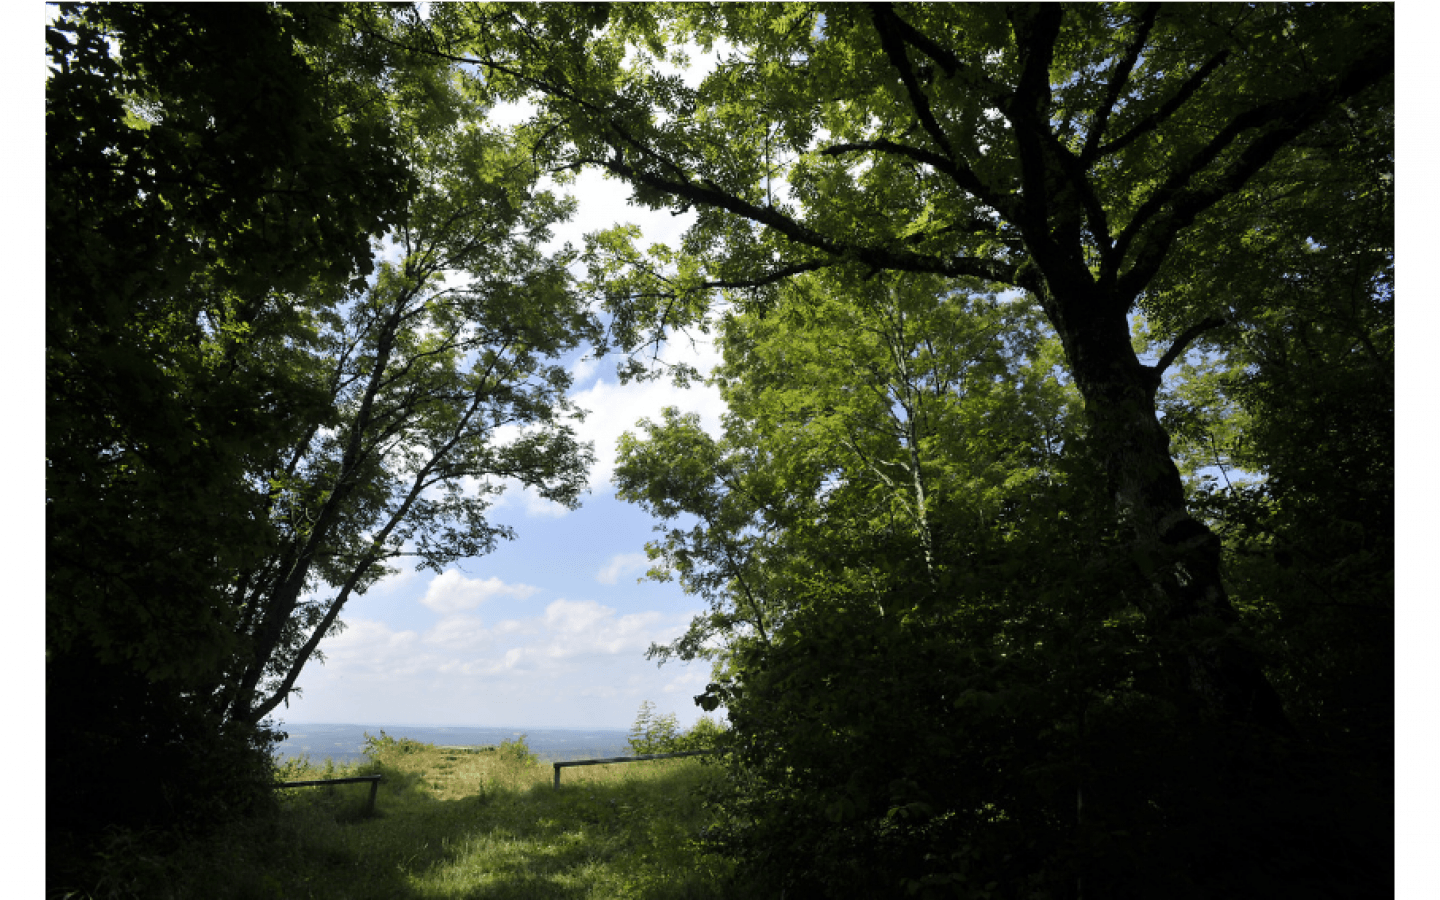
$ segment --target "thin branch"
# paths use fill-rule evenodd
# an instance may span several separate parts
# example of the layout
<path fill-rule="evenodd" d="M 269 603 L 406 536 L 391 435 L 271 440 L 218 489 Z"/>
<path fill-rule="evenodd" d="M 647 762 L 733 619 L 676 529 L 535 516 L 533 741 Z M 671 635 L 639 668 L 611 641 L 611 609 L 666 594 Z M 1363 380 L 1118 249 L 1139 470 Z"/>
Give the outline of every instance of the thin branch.
<path fill-rule="evenodd" d="M 952 178 L 961 189 L 973 195 L 987 205 L 1003 213 L 1008 212 L 1010 205 L 1006 197 L 992 190 L 980 180 L 969 167 L 929 150 L 881 138 L 873 140 L 836 144 L 818 151 L 821 156 L 838 156 L 852 152 L 875 151 L 898 155 L 925 165 L 929 165 Z"/>
<path fill-rule="evenodd" d="M 1183 106 L 1204 83 L 1213 72 L 1227 61 L 1231 52 L 1228 48 L 1218 53 L 1204 64 L 1183 84 L 1175 96 L 1157 111 L 1144 118 L 1123 136 L 1101 147 L 1087 159 L 1087 163 L 1104 156 L 1118 152 L 1145 135 L 1155 130 Z"/>
<path fill-rule="evenodd" d="M 1200 335 L 1207 331 L 1222 327 L 1228 323 L 1224 318 L 1216 317 L 1209 317 L 1192 326 L 1178 336 L 1152 369 L 1157 378 L 1184 353 L 1190 344 Z"/>
<path fill-rule="evenodd" d="M 1099 143 L 1108 125 L 1110 116 L 1122 90 L 1148 38 L 1161 4 L 1153 3 L 1147 5 L 1142 13 L 1134 38 L 1124 52 L 1112 73 L 1097 113 L 1091 124 L 1080 158 L 1086 167 L 1098 158 Z"/>
<path fill-rule="evenodd" d="M 1147 200 L 1116 242 L 1116 256 L 1122 260 L 1139 235 L 1156 219 L 1155 235 L 1144 244 L 1130 270 L 1121 280 L 1121 295 L 1135 297 L 1159 267 L 1177 235 L 1201 213 L 1240 188 L 1300 134 L 1317 123 L 1338 103 L 1355 95 L 1394 73 L 1394 48 L 1387 45 L 1382 52 L 1363 58 L 1333 82 L 1287 99 L 1274 101 L 1239 114 Z M 1209 178 L 1202 187 L 1186 187 L 1245 131 L 1269 127 L 1267 131 L 1256 137 L 1218 177 Z M 1160 212 L 1168 205 L 1170 212 L 1163 217 Z"/>
<path fill-rule="evenodd" d="M 953 161 L 957 158 L 948 137 L 935 117 L 929 99 L 919 85 L 898 32 L 898 17 L 889 4 L 874 4 L 870 8 L 873 23 L 883 50 L 900 77 L 917 118 L 926 132 L 948 159 Z"/>

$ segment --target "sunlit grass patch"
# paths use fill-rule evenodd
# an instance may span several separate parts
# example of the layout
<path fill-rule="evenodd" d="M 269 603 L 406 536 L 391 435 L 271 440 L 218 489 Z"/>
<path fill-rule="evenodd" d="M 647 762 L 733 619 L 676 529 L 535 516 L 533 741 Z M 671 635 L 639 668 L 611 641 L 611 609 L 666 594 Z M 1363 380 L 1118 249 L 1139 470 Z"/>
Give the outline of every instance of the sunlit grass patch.
<path fill-rule="evenodd" d="M 708 819 L 700 797 L 717 770 L 694 758 L 566 768 L 559 791 L 553 788 L 553 767 L 537 761 L 522 742 L 483 749 L 442 748 L 381 737 L 370 741 L 367 761 L 349 765 L 296 760 L 279 767 L 277 779 L 287 781 L 379 774 L 382 778 L 373 815 L 363 816 L 368 784 L 283 789 L 276 821 L 244 823 L 182 850 L 136 883 L 135 896 L 234 900 L 254 898 L 639 898 L 650 900 L 721 898 L 729 864 L 700 853 L 695 841 Z"/>

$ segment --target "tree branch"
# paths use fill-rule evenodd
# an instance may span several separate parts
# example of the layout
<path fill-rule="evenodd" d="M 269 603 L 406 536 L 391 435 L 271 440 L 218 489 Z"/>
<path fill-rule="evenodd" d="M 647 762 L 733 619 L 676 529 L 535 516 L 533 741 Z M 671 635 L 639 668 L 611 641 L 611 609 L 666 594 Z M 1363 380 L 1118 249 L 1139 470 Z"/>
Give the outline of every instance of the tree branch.
<path fill-rule="evenodd" d="M 828 238 L 773 209 L 752 204 L 711 184 L 697 184 L 688 180 L 678 181 L 628 165 L 619 154 L 609 159 L 584 160 L 603 167 L 625 179 L 680 198 L 695 205 L 719 208 L 768 227 L 795 243 L 823 251 L 838 261 L 845 258 L 855 259 L 877 270 L 890 269 L 938 274 L 953 277 L 977 277 L 992 281 L 1013 283 L 1014 266 L 993 260 L 965 257 L 942 261 L 933 257 L 890 248 L 868 247 Z"/>
<path fill-rule="evenodd" d="M 1209 317 L 1192 326 L 1178 336 L 1169 348 L 1152 368 L 1155 377 L 1159 378 L 1164 372 L 1188 347 L 1198 336 L 1207 331 L 1222 327 L 1229 323 L 1222 317 Z"/>
<path fill-rule="evenodd" d="M 926 132 L 953 165 L 956 158 L 954 150 L 934 114 L 929 99 L 919 85 L 898 32 L 898 17 L 888 3 L 870 5 L 872 20 L 886 56 L 897 71 L 905 88 L 916 116 Z"/>
<path fill-rule="evenodd" d="M 1364 58 L 1332 82 L 1284 100 L 1273 101 L 1239 114 L 1144 203 L 1116 242 L 1116 257 L 1123 260 L 1131 245 L 1155 220 L 1154 234 L 1145 242 L 1129 272 L 1121 278 L 1121 295 L 1136 297 L 1157 271 L 1177 235 L 1207 209 L 1238 190 L 1297 136 L 1320 121 L 1335 106 L 1394 73 L 1393 45 L 1385 45 L 1384 52 Z M 1218 177 L 1208 178 L 1202 187 L 1186 187 L 1245 131 L 1264 128 L 1272 126 L 1252 141 Z M 1160 213 L 1167 205 L 1171 211 L 1165 216 Z"/>
<path fill-rule="evenodd" d="M 1104 156 L 1116 153 L 1146 134 L 1155 130 L 1181 107 L 1203 84 L 1213 71 L 1226 62 L 1231 54 L 1228 48 L 1218 53 L 1204 64 L 1183 84 L 1177 94 L 1160 109 L 1143 119 L 1124 135 L 1095 151 L 1092 158 L 1087 158 L 1087 163 Z"/>
<path fill-rule="evenodd" d="M 1157 17 L 1160 4 L 1152 3 L 1145 7 L 1133 39 L 1121 57 L 1112 73 L 1096 116 L 1092 121 L 1080 158 L 1086 168 L 1098 157 L 1097 149 L 1120 93 L 1136 63 Z"/>
<path fill-rule="evenodd" d="M 1010 203 L 1005 197 L 992 190 L 980 180 L 970 168 L 932 151 L 882 138 L 876 140 L 842 143 L 819 150 L 820 155 L 837 157 L 845 153 L 872 151 L 894 154 L 930 166 L 952 178 L 961 189 L 973 195 L 982 202 L 1005 215 L 1009 213 Z"/>

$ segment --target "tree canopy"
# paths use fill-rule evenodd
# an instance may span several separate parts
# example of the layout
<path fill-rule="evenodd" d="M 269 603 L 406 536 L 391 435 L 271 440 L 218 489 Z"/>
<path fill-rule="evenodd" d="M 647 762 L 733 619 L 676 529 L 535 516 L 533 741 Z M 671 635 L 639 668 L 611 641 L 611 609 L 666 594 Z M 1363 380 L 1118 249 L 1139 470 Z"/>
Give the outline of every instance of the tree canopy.
<path fill-rule="evenodd" d="M 1245 233 L 1231 208 L 1259 176 L 1309 185 L 1304 136 L 1386 103 L 1393 64 L 1391 9 L 1381 6 L 1314 7 L 894 5 L 647 5 L 609 8 L 449 6 L 435 19 L 436 51 L 479 65 L 499 98 L 533 97 L 540 109 L 530 126 L 554 167 L 596 166 L 631 182 L 638 202 L 698 212 L 678 266 L 666 265 L 670 250 L 639 254 L 615 233 L 598 242 L 615 257 L 603 288 L 631 328 L 689 324 L 706 317 L 713 289 L 730 288 L 742 302 L 763 303 L 767 288 L 788 276 L 844 264 L 1014 286 L 1032 295 L 1060 339 L 1113 491 L 1157 587 L 1147 612 L 1157 626 L 1209 629 L 1234 622 L 1213 532 L 1191 514 L 1153 404 L 1163 373 L 1190 343 L 1223 318 L 1213 304 L 1166 308 L 1156 279 L 1182 279 L 1217 232 Z M 1196 644 L 1188 654 L 1195 697 L 1212 714 L 1288 729 L 1276 695 L 1247 651 Z M 1142 364 L 1131 345 L 1127 316 L 1153 304 L 1172 328 L 1170 345 L 1153 365 Z M 718 58 L 697 87 L 663 69 L 686 61 L 687 46 Z"/>
<path fill-rule="evenodd" d="M 487 552 L 514 532 L 485 515 L 502 479 L 513 479 L 567 505 L 577 501 L 591 452 L 575 440 L 560 355 L 599 333 L 567 270 L 574 253 L 540 251 L 574 204 L 537 187 L 540 174 L 522 146 L 487 124 L 465 76 L 433 58 L 397 49 L 421 19 L 413 8 L 268 4 L 234 8 L 65 4 L 47 30 L 47 694 L 49 729 L 50 800 L 57 846 L 110 824 L 206 825 L 269 802 L 268 715 L 296 691 L 303 666 L 340 627 L 343 604 L 387 574 L 386 561 L 413 554 L 431 568 Z"/>
<path fill-rule="evenodd" d="M 861 871 L 907 873 L 911 889 L 1262 893 L 1287 879 L 1264 858 L 1278 833 L 1302 834 L 1316 860 L 1342 838 L 1306 820 L 1271 748 L 1373 728 L 1387 716 L 1392 8 L 1381 5 L 650 4 L 535 8 L 501 4 L 444 7 L 432 23 L 432 52 L 485 71 L 496 99 L 527 99 L 537 110 L 527 127 L 539 155 L 556 171 L 595 167 L 627 181 L 636 201 L 656 208 L 695 212 L 692 227 L 677 247 L 637 247 L 623 228 L 592 237 L 592 283 L 633 345 L 672 327 L 719 328 L 728 350 L 721 380 L 733 410 L 720 441 L 675 411 L 624 446 L 621 491 L 666 519 L 689 513 L 695 527 L 670 531 L 651 549 L 660 575 L 675 572 L 713 611 L 661 655 L 721 655 L 722 675 L 698 701 L 726 703 L 741 760 L 729 848 L 794 889 L 862 895 Z M 993 376 L 1005 389 L 953 383 L 944 404 L 913 403 L 945 357 L 920 344 L 876 357 L 885 333 L 876 291 L 930 299 L 916 337 L 930 336 L 956 354 L 966 343 L 942 321 L 955 293 L 1018 291 L 1030 316 L 1014 316 L 992 345 L 1026 349 Z M 1368 536 L 1343 548 L 1347 598 L 1325 610 L 1306 598 L 1298 579 L 1271 579 L 1312 538 L 1327 546 L 1344 530 Z M 1292 414 L 1325 431 L 1323 458 L 1363 475 L 1350 493 L 1292 454 Z M 1039 430 L 1025 398 L 1074 392 L 1083 412 L 1066 418 L 1064 440 Z M 1317 406 L 1282 412 L 1286 385 L 1315 365 L 1340 367 Z M 1319 668 L 1368 686 L 1327 715 L 1313 705 L 1323 693 Z M 915 760 L 906 779 L 869 786 L 862 758 Z M 1256 827 L 1233 831 L 1221 866 L 1187 835 L 1214 834 L 1238 816 Z M 1366 619 L 1367 649 L 1349 657 L 1335 616 Z M 1372 797 L 1386 793 L 1384 739 L 1365 749 Z M 1115 859 L 1145 855 L 1155 867 L 1127 875 Z M 1048 481 L 1027 474 L 1046 450 L 1056 454 Z M 1306 639 L 1286 642 L 1278 622 L 1306 623 Z M 1348 508 L 1329 539 L 1311 528 Z M 1336 769 L 1320 780 L 1346 796 Z"/>
<path fill-rule="evenodd" d="M 1388 878 L 1393 596 L 1393 7 L 1381 4 L 465 4 L 419 7 L 265 5 L 230 14 L 164 6 L 66 6 L 51 29 L 47 100 L 47 689 L 85 711 L 73 746 L 178 747 L 224 725 L 246 745 L 338 623 L 345 602 L 407 552 L 433 567 L 486 550 L 509 531 L 485 518 L 488 476 L 515 477 L 571 504 L 588 456 L 567 427 L 566 379 L 552 357 L 581 343 L 633 351 L 691 327 L 717 334 L 725 362 L 713 375 L 730 408 L 719 437 L 676 409 L 622 440 L 617 488 L 662 520 L 651 572 L 704 597 L 709 610 L 655 657 L 713 660 L 716 676 L 696 702 L 731 718 L 712 848 L 740 859 L 753 888 L 801 896 L 1366 896 Z M 584 250 L 547 258 L 538 249 L 570 207 L 541 186 L 586 168 L 625 180 L 638 204 L 696 216 L 677 246 L 639 246 L 633 227 L 591 233 Z M 529 120 L 502 133 L 482 124 L 491 105 L 528 102 Z"/>

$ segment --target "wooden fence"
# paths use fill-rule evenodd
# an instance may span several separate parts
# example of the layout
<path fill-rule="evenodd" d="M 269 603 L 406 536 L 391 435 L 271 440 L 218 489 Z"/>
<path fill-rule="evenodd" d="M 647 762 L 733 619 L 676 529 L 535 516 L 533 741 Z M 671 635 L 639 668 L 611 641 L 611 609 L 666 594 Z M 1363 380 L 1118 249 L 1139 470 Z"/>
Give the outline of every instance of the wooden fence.
<path fill-rule="evenodd" d="M 331 785 L 370 782 L 370 789 L 364 812 L 365 816 L 373 813 L 379 784 L 382 779 L 382 775 L 368 775 L 331 779 L 276 783 L 275 788 L 282 788 Z"/>
<path fill-rule="evenodd" d="M 554 789 L 558 790 L 560 783 L 561 769 L 565 767 L 594 765 L 682 757 L 714 753 L 713 749 L 700 750 L 608 758 L 603 758 L 554 762 Z"/>

